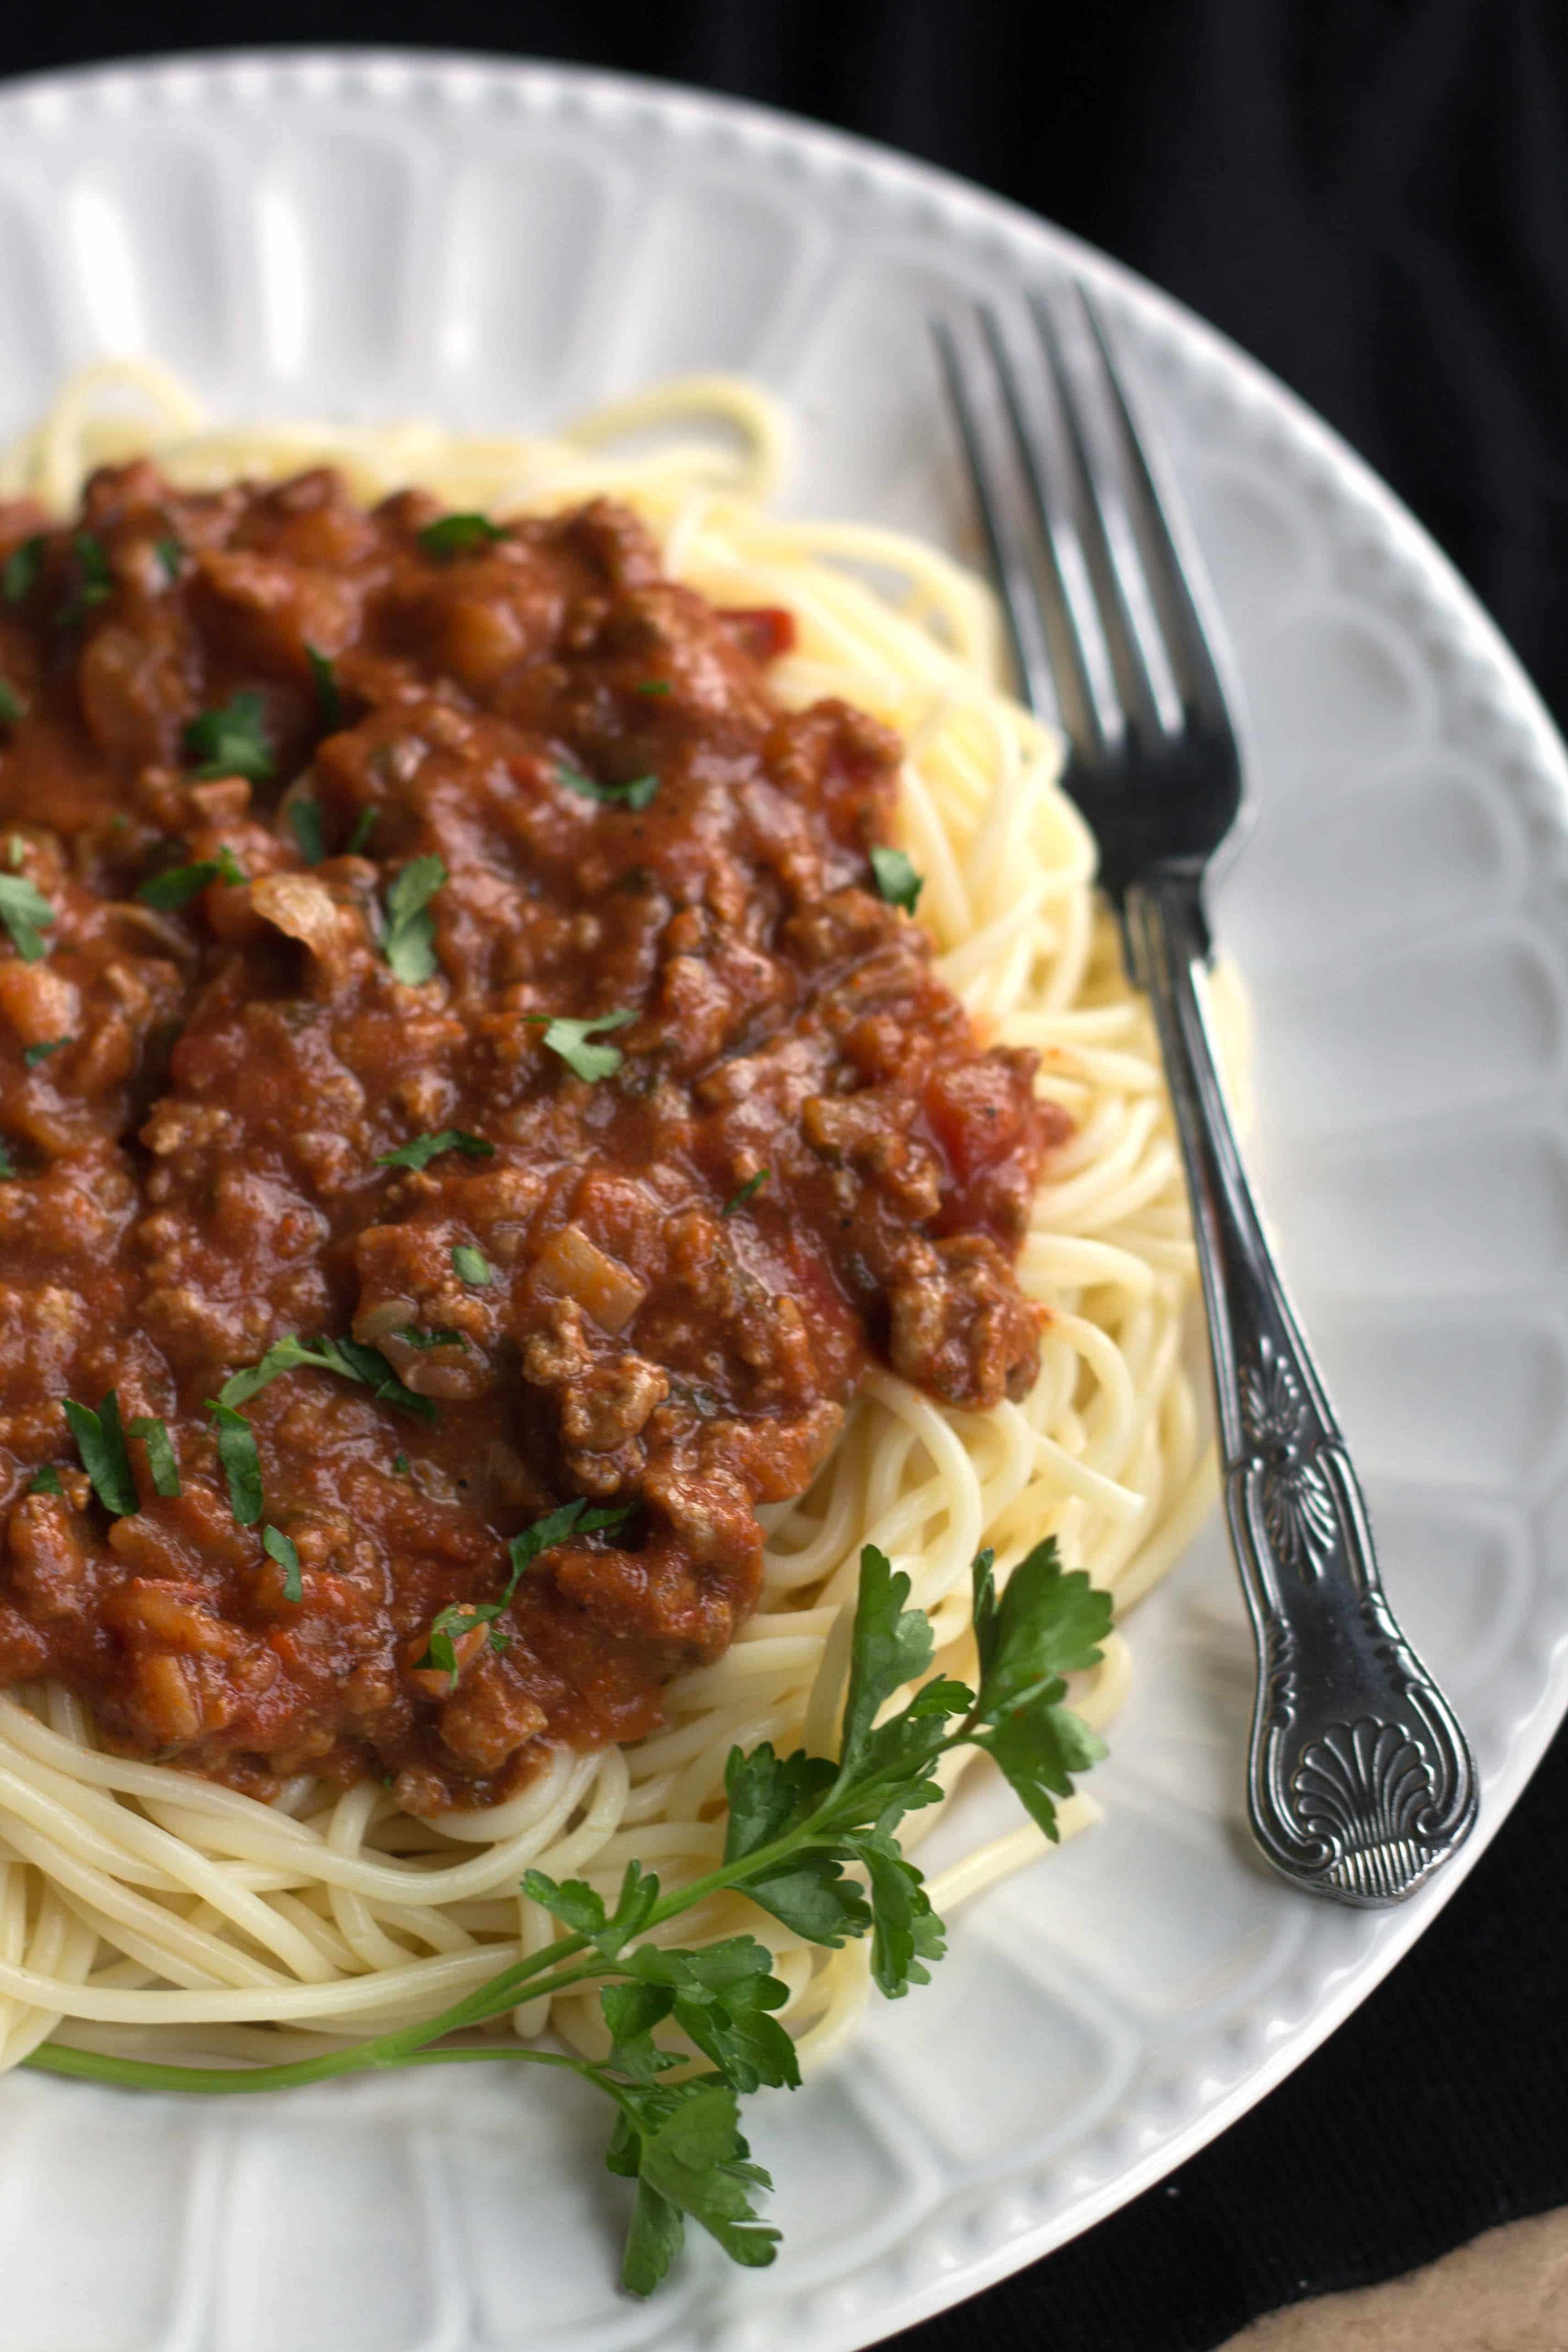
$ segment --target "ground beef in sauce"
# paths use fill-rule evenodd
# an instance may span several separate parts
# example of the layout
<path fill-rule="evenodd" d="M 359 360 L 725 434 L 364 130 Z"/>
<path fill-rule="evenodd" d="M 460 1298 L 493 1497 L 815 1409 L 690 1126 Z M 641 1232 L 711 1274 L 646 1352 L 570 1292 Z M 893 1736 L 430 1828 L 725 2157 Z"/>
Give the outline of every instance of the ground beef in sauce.
<path fill-rule="evenodd" d="M 758 1507 L 807 1486 L 871 1360 L 968 1408 L 1023 1395 L 1037 1371 L 1037 1327 L 1011 1271 L 1033 1186 L 1064 1122 L 1034 1097 L 1029 1054 L 982 1047 L 912 920 L 878 896 L 868 850 L 889 838 L 900 749 L 883 727 L 837 701 L 786 711 L 765 683 L 789 616 L 719 611 L 666 578 L 638 521 L 607 503 L 443 551 L 420 541 L 438 507 L 413 491 L 364 513 L 325 470 L 273 488 L 185 496 L 138 463 L 96 476 L 69 530 L 21 505 L 0 509 L 0 673 L 21 709 L 0 730 L 0 873 L 31 883 L 56 913 L 35 960 L 0 943 L 0 1681 L 53 1673 L 88 1700 L 108 1741 L 268 1794 L 286 1774 L 387 1778 L 410 1809 L 496 1801 L 521 1783 L 550 1743 L 601 1744 L 649 1731 L 671 1674 L 721 1654 L 759 1586 Z M 291 1370 L 249 1400 L 269 1523 L 298 1549 L 300 1585 L 232 1511 L 205 1401 L 288 1333 L 369 1343 L 437 1416 L 426 1423 L 329 1371 Z M 500 1592 L 509 1537 L 574 1496 L 631 1517 L 540 1557 L 492 1632 L 463 1642 L 457 1679 L 421 1665 L 437 1612 Z M 142 1442 L 129 1444 L 141 1508 L 115 1518 L 89 1489 L 61 1410 L 115 1390 L 122 1416 L 167 1422 L 184 1491 L 160 1497 Z M 400 980 L 383 950 L 387 889 L 412 860 L 434 856 L 447 876 L 430 900 L 435 976 Z M 621 1013 L 614 1073 L 587 1083 L 550 1047 L 540 1017 Z M 254 695 L 268 762 L 184 730 Z M 222 869 L 181 908 L 161 911 L 138 895 L 163 869 L 205 861 Z M 490 1145 L 399 1169 L 377 1158 L 449 1129 Z"/>

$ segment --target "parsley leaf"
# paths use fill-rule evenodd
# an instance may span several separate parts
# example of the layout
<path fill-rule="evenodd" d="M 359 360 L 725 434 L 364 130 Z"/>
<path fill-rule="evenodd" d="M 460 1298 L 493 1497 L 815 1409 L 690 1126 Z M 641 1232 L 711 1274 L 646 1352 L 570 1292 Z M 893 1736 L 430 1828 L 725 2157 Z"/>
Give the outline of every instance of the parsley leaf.
<path fill-rule="evenodd" d="M 326 856 L 321 806 L 313 798 L 300 793 L 289 803 L 287 813 L 289 822 L 300 853 L 310 866 L 321 865 Z"/>
<path fill-rule="evenodd" d="M 991 1728 L 974 1732 L 974 1744 L 991 1755 L 1041 1830 L 1053 1843 L 1058 1840 L 1055 1800 L 1071 1794 L 1071 1775 L 1082 1771 L 1107 1755 L 1106 1744 L 1066 1706 L 1041 1700 L 1024 1705 Z M 1055 1686 L 1065 1694 L 1065 1684 Z"/>
<path fill-rule="evenodd" d="M 418 544 L 426 554 L 437 561 L 447 561 L 458 555 L 473 552 L 504 537 L 506 532 L 480 512 L 452 513 L 422 529 L 417 534 Z"/>
<path fill-rule="evenodd" d="M 1084 1571 L 1063 1572 L 1055 1538 L 1047 1538 L 1016 1566 L 998 1601 L 990 1551 L 981 1553 L 973 1567 L 973 1617 L 982 1670 L 978 1709 L 982 1719 L 994 1720 L 1029 1701 L 1054 1680 L 1098 1664 L 1111 1627 L 1112 1605 L 1108 1595 L 1093 1587 Z"/>
<path fill-rule="evenodd" d="M 774 2259 L 780 2232 L 758 2221 L 751 2201 L 752 2189 L 772 2188 L 770 2176 L 749 2160 L 749 2149 L 739 2130 L 736 2095 L 727 2083 L 700 2078 L 674 2087 L 639 2088 L 620 2097 L 621 2123 L 607 2158 L 611 2169 L 637 2179 L 637 2193 L 623 2264 L 623 2285 L 644 2295 L 661 2281 L 682 2241 L 682 2216 L 699 2221 L 734 2261 L 749 2267 L 765 2266 Z"/>
<path fill-rule="evenodd" d="M 434 1617 L 426 1652 L 416 1662 L 417 1669 L 431 1668 L 447 1673 L 454 1689 L 460 1668 L 455 1643 L 479 1626 L 495 1622 L 510 1604 L 522 1576 L 534 1559 L 572 1535 L 584 1535 L 617 1527 L 629 1518 L 636 1506 L 590 1507 L 583 1496 L 544 1516 L 510 1540 L 508 1549 L 511 1570 L 497 1601 L 480 1604 L 447 1603 Z"/>
<path fill-rule="evenodd" d="M 635 1010 L 623 1010 L 584 1021 L 544 1015 L 525 1015 L 528 1024 L 544 1025 L 543 1045 L 565 1062 L 577 1076 L 589 1083 L 612 1076 L 621 1066 L 624 1057 L 617 1048 L 588 1043 L 590 1039 L 602 1033 L 620 1028 L 637 1018 Z"/>
<path fill-rule="evenodd" d="M 70 1035 L 64 1035 L 52 1040 L 43 1041 L 26 1048 L 23 1058 L 26 1067 L 30 1070 L 37 1066 L 58 1050 L 75 1041 Z"/>
<path fill-rule="evenodd" d="M 26 707 L 16 690 L 5 680 L 0 678 L 0 724 L 13 726 L 26 716 Z"/>
<path fill-rule="evenodd" d="M 108 1390 L 96 1412 L 70 1399 L 62 1405 L 83 1466 L 100 1502 L 114 1517 L 134 1516 L 140 1506 L 128 1455 L 116 1391 Z"/>
<path fill-rule="evenodd" d="M 172 534 L 157 539 L 154 544 L 154 551 L 167 581 L 172 584 L 179 580 L 183 568 L 184 551 L 179 540 Z"/>
<path fill-rule="evenodd" d="M 12 551 L 0 572 L 0 592 L 9 604 L 19 604 L 31 593 L 39 575 L 47 545 L 47 535 L 38 532 L 25 540 Z"/>
<path fill-rule="evenodd" d="M 462 1281 L 473 1286 L 489 1286 L 494 1279 L 491 1267 L 481 1252 L 472 1244 L 457 1244 L 451 1249 L 451 1261 L 455 1271 Z"/>
<path fill-rule="evenodd" d="M 923 877 L 919 875 L 906 852 L 899 848 L 877 845 L 870 848 L 869 856 L 879 892 L 884 900 L 913 916 L 923 885 Z"/>
<path fill-rule="evenodd" d="M 315 686 L 319 719 L 324 733 L 337 732 L 342 727 L 343 719 L 342 698 L 333 659 L 307 642 L 305 649 Z"/>
<path fill-rule="evenodd" d="M 286 1601 L 297 1604 L 304 1600 L 300 1559 L 296 1545 L 276 1527 L 269 1524 L 263 1528 L 263 1547 L 268 1556 L 284 1569 L 283 1592 Z"/>
<path fill-rule="evenodd" d="M 444 860 L 435 854 L 416 857 L 395 877 L 386 893 L 385 928 L 382 942 L 383 955 L 399 981 L 416 985 L 432 979 L 437 969 L 434 942 L 434 920 L 427 909 L 429 901 L 448 878 Z"/>
<path fill-rule="evenodd" d="M 143 1442 L 154 1490 L 161 1497 L 179 1497 L 182 1488 L 177 1461 L 165 1423 L 160 1418 L 141 1416 L 128 1424 L 128 1434 Z"/>
<path fill-rule="evenodd" d="M 140 887 L 138 895 L 144 902 L 168 912 L 184 907 L 209 885 L 219 880 L 231 887 L 244 884 L 248 879 L 227 846 L 223 845 L 215 859 L 199 860 L 159 873 Z"/>
<path fill-rule="evenodd" d="M 63 627 L 75 625 L 89 608 L 108 599 L 112 594 L 115 583 L 107 555 L 99 538 L 84 530 L 73 533 L 72 545 L 78 575 L 76 586 L 59 606 L 56 614 L 57 625 Z"/>
<path fill-rule="evenodd" d="M 880 1709 L 902 1686 L 916 1680 L 931 1664 L 932 1631 L 922 1612 L 904 1608 L 911 1589 L 908 1574 L 893 1572 L 886 1555 L 868 1545 L 862 1551 L 859 1600 L 851 1647 L 848 1683 L 843 1717 L 839 1780 L 859 1766 L 870 1748 L 874 1721 Z"/>
<path fill-rule="evenodd" d="M 388 1153 L 377 1156 L 374 1165 L 423 1170 L 434 1158 L 446 1151 L 454 1150 L 468 1157 L 493 1157 L 495 1146 L 462 1130 L 447 1129 L 434 1134 L 424 1133 Z"/>
<path fill-rule="evenodd" d="M 8 1149 L 5 1145 L 0 1145 L 0 1181 L 15 1180 L 17 1172 Z"/>
<path fill-rule="evenodd" d="M 363 855 L 380 812 L 373 806 L 364 808 L 356 820 L 346 845 L 345 855 L 355 856 Z"/>
<path fill-rule="evenodd" d="M 219 1391 L 218 1403 L 231 1409 L 246 1402 L 279 1375 L 298 1368 L 321 1369 L 370 1387 L 374 1397 L 431 1422 L 437 1417 L 433 1402 L 412 1391 L 400 1381 L 384 1356 L 376 1349 L 351 1339 L 339 1340 L 323 1336 L 311 1348 L 289 1334 L 272 1345 L 258 1362 L 230 1376 Z"/>
<path fill-rule="evenodd" d="M 0 918 L 23 961 L 38 961 L 47 952 L 47 944 L 40 935 L 43 929 L 52 926 L 57 919 L 56 909 L 27 877 L 14 873 L 0 875 Z"/>
<path fill-rule="evenodd" d="M 427 1333 L 411 1326 L 399 1329 L 395 1336 L 401 1341 L 421 1352 L 453 1346 L 467 1348 L 468 1343 L 466 1335 L 458 1330 L 447 1328 Z"/>
<path fill-rule="evenodd" d="M 745 1181 L 725 1203 L 720 1213 L 721 1217 L 728 1218 L 753 1197 L 769 1180 L 771 1171 L 764 1167 Z"/>
<path fill-rule="evenodd" d="M 59 1496 L 64 1492 L 58 1470 L 52 1465 L 45 1465 L 37 1471 L 29 1482 L 27 1493 Z"/>
<path fill-rule="evenodd" d="M 658 790 L 660 778 L 649 772 L 621 784 L 605 784 L 564 765 L 559 765 L 556 771 L 557 781 L 565 788 L 579 795 L 604 804 L 622 805 L 638 813 L 647 807 Z"/>
<path fill-rule="evenodd" d="M 672 691 L 671 680 L 664 679 L 647 679 L 638 683 L 634 690 L 647 696 L 668 696 Z"/>
<path fill-rule="evenodd" d="M 206 1410 L 214 1415 L 218 1457 L 226 1477 L 233 1516 L 238 1524 L 248 1528 L 260 1519 L 265 1507 L 258 1452 L 254 1433 L 242 1414 L 220 1400 L 208 1402 Z"/>
<path fill-rule="evenodd" d="M 200 762 L 194 772 L 202 779 L 238 776 L 261 782 L 274 776 L 276 761 L 266 730 L 262 695 L 250 688 L 236 692 L 226 706 L 201 713 L 185 726 L 182 741 L 187 756 Z"/>

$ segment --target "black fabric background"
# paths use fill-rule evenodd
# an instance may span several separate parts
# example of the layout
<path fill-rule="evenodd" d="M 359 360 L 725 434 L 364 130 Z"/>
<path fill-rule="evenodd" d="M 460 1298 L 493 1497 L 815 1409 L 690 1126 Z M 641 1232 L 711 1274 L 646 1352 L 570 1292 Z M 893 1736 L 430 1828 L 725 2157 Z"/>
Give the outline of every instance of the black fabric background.
<path fill-rule="evenodd" d="M 1322 412 L 1395 487 L 1453 556 L 1520 652 L 1562 722 L 1568 722 L 1563 577 L 1568 551 L 1568 0 L 664 0 L 636 14 L 585 0 L 384 0 L 374 9 L 276 0 L 267 8 L 121 0 L 111 12 L 61 0 L 45 12 L 0 0 L 0 71 L 15 72 L 142 50 L 348 38 L 481 48 L 602 64 L 706 85 L 812 115 L 946 164 L 1065 224 L 1142 269 L 1233 334 Z M 1393 2274 L 1498 2221 L 1568 2200 L 1568 1741 L 1562 1738 L 1487 1857 L 1395 1975 L 1296 2076 L 1170 2180 L 1040 2265 L 899 2340 L 900 2352 L 1205 2352 L 1257 2314 L 1303 2295 Z"/>

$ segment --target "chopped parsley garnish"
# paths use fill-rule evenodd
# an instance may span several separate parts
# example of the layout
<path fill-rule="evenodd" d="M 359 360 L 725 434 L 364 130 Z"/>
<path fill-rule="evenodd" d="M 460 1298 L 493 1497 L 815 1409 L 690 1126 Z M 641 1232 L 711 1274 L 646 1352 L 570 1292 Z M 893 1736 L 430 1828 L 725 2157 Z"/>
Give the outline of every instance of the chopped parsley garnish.
<path fill-rule="evenodd" d="M 258 1452 L 254 1433 L 242 1414 L 222 1400 L 207 1402 L 206 1409 L 214 1417 L 217 1451 L 228 1490 L 231 1510 L 237 1524 L 246 1527 L 253 1526 L 263 1517 L 264 1498 Z"/>
<path fill-rule="evenodd" d="M 660 678 L 640 681 L 634 689 L 640 694 L 647 696 L 668 696 L 673 690 L 671 681 Z"/>
<path fill-rule="evenodd" d="M 423 551 L 435 560 L 444 561 L 484 548 L 505 536 L 504 530 L 480 512 L 453 512 L 421 530 L 416 537 Z"/>
<path fill-rule="evenodd" d="M 43 929 L 53 925 L 57 919 L 54 906 L 26 877 L 15 874 L 0 875 L 0 917 L 20 957 L 28 963 L 41 959 L 47 953 L 47 944 L 41 935 Z"/>
<path fill-rule="evenodd" d="M 269 1524 L 263 1528 L 263 1547 L 268 1555 L 284 1569 L 283 1594 L 287 1601 L 297 1604 L 303 1601 L 303 1590 L 299 1554 L 296 1545 L 276 1527 Z"/>
<path fill-rule="evenodd" d="M 209 885 L 219 880 L 232 887 L 244 884 L 247 878 L 226 845 L 223 845 L 215 859 L 201 860 L 164 871 L 142 885 L 137 894 L 144 902 L 167 912 L 182 908 Z"/>
<path fill-rule="evenodd" d="M 427 1333 L 411 1326 L 401 1328 L 394 1335 L 399 1341 L 422 1352 L 454 1346 L 467 1348 L 468 1343 L 465 1335 L 458 1330 L 447 1328 Z"/>
<path fill-rule="evenodd" d="M 720 1213 L 721 1217 L 729 1217 L 753 1197 L 769 1180 L 771 1171 L 764 1167 L 745 1181 L 725 1203 Z"/>
<path fill-rule="evenodd" d="M 342 726 L 342 704 L 333 660 L 308 643 L 305 648 L 314 681 L 320 721 L 324 732 L 332 734 Z"/>
<path fill-rule="evenodd" d="M 0 1144 L 0 1181 L 15 1180 L 17 1172 L 7 1147 Z"/>
<path fill-rule="evenodd" d="M 432 979 L 437 968 L 434 944 L 434 920 L 428 911 L 428 902 L 447 879 L 447 870 L 439 854 L 417 856 L 401 870 L 387 889 L 382 952 L 397 979 L 413 986 Z"/>
<path fill-rule="evenodd" d="M 257 1364 L 233 1374 L 219 1391 L 218 1405 L 228 1410 L 246 1402 L 279 1375 L 298 1368 L 321 1369 L 370 1387 L 374 1397 L 426 1420 L 436 1419 L 435 1404 L 404 1386 L 382 1351 L 350 1339 L 339 1340 L 324 1335 L 310 1346 L 290 1334 L 272 1345 Z"/>
<path fill-rule="evenodd" d="M 557 1940 L 509 1966 L 438 2015 L 343 2048 L 249 2072 L 171 2065 L 46 2043 L 23 2062 L 39 2069 L 181 2093 L 272 2090 L 408 2063 L 471 2063 L 475 2047 L 446 2042 L 529 2000 L 595 1984 L 609 2049 L 600 2059 L 493 2042 L 484 2055 L 569 2068 L 605 2094 L 615 2112 L 605 2160 L 611 2173 L 635 2184 L 621 2277 L 629 2292 L 647 2295 L 668 2274 L 689 2221 L 706 2230 L 735 2262 L 756 2268 L 774 2260 L 778 2233 L 753 2210 L 754 2192 L 772 2187 L 740 2133 L 739 2100 L 765 2086 L 798 2086 L 796 2045 L 777 2020 L 790 1995 L 763 1942 L 742 1932 L 689 1949 L 649 1938 L 670 1921 L 723 1894 L 748 1896 L 803 1939 L 830 1949 L 868 1936 L 871 1979 L 888 1999 L 927 1982 L 946 1940 L 920 1870 L 898 1842 L 902 1818 L 940 1800 L 942 1759 L 965 1746 L 987 1750 L 1047 1838 L 1058 1838 L 1057 1804 L 1105 1748 L 1066 1704 L 1068 1674 L 1096 1664 L 1111 1622 L 1111 1601 L 1080 1572 L 1064 1573 L 1050 1538 L 1019 1562 L 998 1597 L 988 1551 L 973 1563 L 972 1609 L 981 1672 L 977 1693 L 947 1677 L 927 1678 L 934 1643 L 929 1620 L 907 1605 L 910 1582 L 872 1545 L 863 1549 L 837 1757 L 732 1748 L 725 1773 L 728 1814 L 721 1861 L 670 1891 L 632 1860 L 612 1903 L 587 1883 L 528 1871 L 522 1891 L 560 1923 Z M 426 1660 L 449 1674 L 456 1670 L 455 1641 L 505 1604 L 440 1612 Z M 910 1685 L 915 1694 L 889 1716 L 886 1711 Z M 706 2063 L 690 2072 L 693 2045 Z"/>
<path fill-rule="evenodd" d="M 100 541 L 90 532 L 79 530 L 73 534 L 72 544 L 78 572 L 77 584 L 58 608 L 55 618 L 61 628 L 75 625 L 87 610 L 110 597 L 115 584 L 109 560 Z"/>
<path fill-rule="evenodd" d="M 917 872 L 906 852 L 899 848 L 878 845 L 870 848 L 869 856 L 879 891 L 884 900 L 913 916 L 923 885 L 923 878 Z"/>
<path fill-rule="evenodd" d="M 394 1456 L 393 1468 L 395 1475 L 405 1476 L 409 1475 L 409 1461 L 405 1453 L 399 1451 Z"/>
<path fill-rule="evenodd" d="M 140 1507 L 128 1455 L 116 1391 L 108 1390 L 97 1411 L 71 1400 L 65 1400 L 63 1408 L 83 1466 L 100 1502 L 115 1517 L 133 1516 Z"/>
<path fill-rule="evenodd" d="M 179 540 L 172 535 L 162 537 L 155 542 L 154 551 L 170 584 L 178 582 L 183 567 L 184 551 Z"/>
<path fill-rule="evenodd" d="M 5 680 L 0 678 L 0 724 L 14 726 L 26 716 L 26 707 L 16 690 Z"/>
<path fill-rule="evenodd" d="M 380 812 L 375 807 L 368 807 L 362 811 L 351 833 L 346 847 L 346 854 L 356 856 L 364 853 Z"/>
<path fill-rule="evenodd" d="M 492 1269 L 480 1250 L 472 1244 L 458 1244 L 451 1248 L 451 1260 L 454 1269 L 461 1280 L 473 1286 L 489 1286 L 493 1281 Z"/>
<path fill-rule="evenodd" d="M 265 782 L 275 774 L 275 758 L 266 732 L 263 698 L 252 688 L 237 691 L 226 706 L 201 713 L 185 726 L 182 742 L 188 757 L 199 762 L 195 772 L 201 780 L 237 776 L 255 782 Z"/>
<path fill-rule="evenodd" d="M 31 1494 L 59 1496 L 64 1492 L 58 1470 L 52 1465 L 45 1465 L 37 1471 L 29 1482 L 27 1492 Z"/>
<path fill-rule="evenodd" d="M 24 1055 L 24 1063 L 28 1069 L 35 1068 L 61 1048 L 75 1041 L 70 1035 L 65 1035 L 49 1041 L 40 1042 L 26 1049 Z"/>
<path fill-rule="evenodd" d="M 423 1170 L 435 1157 L 448 1150 L 456 1150 L 468 1157 L 489 1157 L 494 1155 L 494 1145 L 463 1130 L 448 1129 L 436 1133 L 423 1133 L 394 1150 L 377 1157 L 374 1165 Z"/>
<path fill-rule="evenodd" d="M 618 1048 L 587 1042 L 599 1034 L 620 1028 L 637 1018 L 635 1010 L 623 1010 L 584 1021 L 540 1014 L 524 1016 L 531 1024 L 544 1024 L 543 1045 L 563 1059 L 578 1077 L 591 1084 L 617 1072 L 624 1058 Z"/>
<path fill-rule="evenodd" d="M 301 855 L 311 866 L 319 865 L 324 860 L 325 851 L 321 807 L 316 801 L 305 795 L 298 795 L 289 803 L 287 813 L 289 824 Z"/>
<path fill-rule="evenodd" d="M 127 1434 L 143 1441 L 154 1490 L 161 1496 L 171 1498 L 180 1496 L 182 1488 L 177 1461 L 165 1423 L 161 1418 L 142 1417 L 131 1421 Z"/>
<path fill-rule="evenodd" d="M 18 604 L 26 599 L 36 584 L 40 572 L 47 544 L 46 534 L 38 533 L 29 537 L 12 551 L 0 572 L 0 591 L 8 604 Z"/>
<path fill-rule="evenodd" d="M 659 779 L 656 774 L 647 773 L 620 784 L 605 784 L 564 765 L 556 768 L 557 781 L 565 788 L 579 795 L 604 804 L 622 805 L 639 812 L 647 807 L 658 790 Z"/>
<path fill-rule="evenodd" d="M 582 1496 L 533 1522 L 508 1544 L 510 1573 L 498 1601 L 482 1604 L 448 1603 L 433 1619 L 427 1648 L 416 1665 L 447 1673 L 455 1689 L 460 1669 L 454 1644 L 478 1627 L 493 1623 L 507 1609 L 526 1570 L 539 1555 L 573 1536 L 582 1536 L 620 1526 L 631 1516 L 636 1505 L 615 1507 L 589 1507 Z"/>
<path fill-rule="evenodd" d="M 26 853 L 26 845 L 21 835 L 14 831 L 7 839 L 6 862 L 12 871 L 18 871 L 24 864 Z"/>

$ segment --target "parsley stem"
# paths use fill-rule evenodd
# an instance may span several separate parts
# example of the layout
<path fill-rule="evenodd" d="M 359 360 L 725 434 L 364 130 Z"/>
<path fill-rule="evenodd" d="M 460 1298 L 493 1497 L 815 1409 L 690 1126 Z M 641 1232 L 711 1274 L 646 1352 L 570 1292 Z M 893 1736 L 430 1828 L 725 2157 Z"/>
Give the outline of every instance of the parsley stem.
<path fill-rule="evenodd" d="M 369 2043 L 284 2065 L 248 2068 L 241 2064 L 225 2068 L 165 2064 L 92 2052 L 51 2042 L 41 2045 L 22 2063 L 41 2071 L 118 2084 L 129 2087 L 202 2093 L 260 2092 L 302 2086 L 360 2068 Z M 498 2060 L 540 2064 L 584 2074 L 584 2060 L 511 2042 L 484 2048 L 472 2046 L 416 2049 L 394 2063 L 398 2064 L 458 2063 Z"/>

